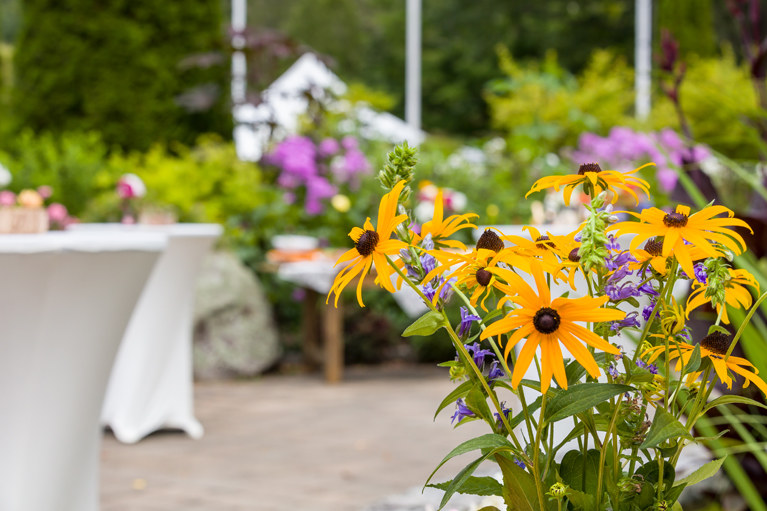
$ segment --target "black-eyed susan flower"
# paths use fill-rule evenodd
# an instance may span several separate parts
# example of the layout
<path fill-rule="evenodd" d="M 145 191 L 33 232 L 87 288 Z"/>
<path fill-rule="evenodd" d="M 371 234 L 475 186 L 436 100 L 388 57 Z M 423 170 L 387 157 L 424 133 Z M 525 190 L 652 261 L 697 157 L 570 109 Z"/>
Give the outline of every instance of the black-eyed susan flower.
<path fill-rule="evenodd" d="M 598 365 L 584 343 L 602 351 L 616 355 L 620 350 L 577 322 L 596 322 L 620 320 L 625 317 L 625 312 L 615 309 L 601 308 L 609 299 L 605 296 L 594 298 L 587 296 L 575 299 L 559 297 L 552 300 L 540 263 L 533 261 L 530 272 L 535 281 L 536 290 L 522 280 L 514 289 L 518 294 L 508 298 L 519 306 L 502 319 L 488 326 L 482 334 L 481 340 L 495 335 L 511 333 L 506 343 L 504 355 L 507 359 L 511 349 L 523 339 L 527 339 L 518 356 L 512 377 L 512 387 L 517 388 L 540 346 L 541 350 L 541 392 L 546 393 L 553 377 L 561 388 L 568 388 L 560 342 L 593 377 L 601 375 Z"/>
<path fill-rule="evenodd" d="M 360 277 L 357 286 L 357 298 L 360 306 L 364 307 L 361 291 L 364 279 L 374 263 L 378 274 L 375 282 L 391 292 L 395 291 L 394 287 L 391 282 L 391 275 L 394 271 L 389 265 L 386 259 L 386 255 L 397 255 L 400 250 L 409 246 L 404 242 L 397 239 L 392 239 L 392 234 L 395 228 L 407 219 L 407 214 L 396 215 L 399 196 L 406 182 L 402 180 L 395 185 L 390 192 L 383 196 L 380 202 L 376 229 L 374 229 L 369 217 L 365 220 L 363 228 L 355 227 L 349 232 L 349 236 L 356 245 L 340 256 L 336 264 L 349 263 L 339 272 L 334 281 L 326 300 L 327 304 L 331 295 L 335 294 L 335 307 L 342 291 L 355 277 Z"/>
<path fill-rule="evenodd" d="M 767 384 L 758 375 L 758 370 L 747 360 L 741 357 L 729 356 L 725 361 L 725 356 L 730 346 L 731 341 L 730 337 L 720 332 L 714 332 L 700 341 L 700 356 L 710 360 L 719 379 L 730 389 L 732 388 L 732 379 L 729 373 L 731 371 L 744 377 L 745 381 L 744 388 L 751 383 L 753 383 L 767 396 Z M 654 362 L 661 354 L 665 353 L 669 360 L 677 359 L 675 370 L 680 371 L 682 367 L 687 365 L 695 347 L 689 343 L 673 341 L 669 342 L 668 353 L 664 344 L 648 349 L 641 356 L 648 357 L 648 363 Z"/>
<path fill-rule="evenodd" d="M 722 310 L 723 305 L 721 297 L 717 297 L 717 291 L 715 287 L 721 287 L 724 303 L 737 309 L 747 309 L 751 306 L 753 299 L 747 287 L 752 287 L 758 295 L 760 287 L 754 276 L 746 270 L 728 268 L 728 273 L 719 283 L 710 278 L 705 284 L 697 281 L 693 284 L 693 289 L 687 301 L 686 314 L 688 318 L 691 311 L 706 303 L 713 302 L 724 323 L 729 324 L 729 320 L 726 307 Z"/>
<path fill-rule="evenodd" d="M 444 218 L 443 195 L 443 191 L 439 189 L 434 201 L 434 211 L 431 220 L 422 224 L 420 235 L 416 236 L 414 243 L 418 243 L 422 239 L 431 234 L 433 242 L 437 245 L 441 245 L 466 251 L 465 245 L 459 241 L 447 239 L 459 230 L 477 227 L 469 221 L 474 217 L 478 217 L 477 214 L 471 213 L 460 215 L 454 215 Z"/>
<path fill-rule="evenodd" d="M 619 189 L 634 197 L 635 201 L 640 203 L 635 189 L 641 190 L 645 195 L 649 195 L 649 184 L 644 180 L 633 175 L 643 168 L 655 164 L 649 163 L 630 171 L 624 172 L 612 170 L 604 170 L 596 163 L 588 163 L 580 166 L 576 174 L 561 176 L 548 176 L 538 179 L 533 185 L 526 197 L 533 193 L 548 188 L 553 188 L 557 191 L 564 186 L 564 202 L 568 206 L 573 190 L 580 185 L 594 190 L 593 197 L 605 190 L 611 191 L 613 195 L 611 202 L 616 202 L 619 196 Z"/>
<path fill-rule="evenodd" d="M 545 266 L 550 267 L 558 267 L 560 259 L 568 257 L 568 254 L 564 248 L 559 246 L 560 242 L 555 240 L 561 237 L 552 237 L 549 233 L 541 234 L 536 227 L 526 226 L 522 229 L 528 231 L 530 238 L 514 235 L 505 235 L 501 238 L 513 244 L 512 250 L 520 255 L 540 259 Z"/>
<path fill-rule="evenodd" d="M 638 216 L 640 222 L 628 221 L 620 222 L 608 227 L 608 230 L 616 230 L 619 235 L 635 234 L 629 247 L 632 252 L 643 242 L 651 238 L 663 237 L 661 252 L 662 257 L 674 256 L 687 275 L 694 275 L 694 258 L 701 252 L 707 257 L 719 257 L 721 253 L 714 244 L 718 243 L 737 254 L 745 250 L 745 242 L 739 234 L 728 227 L 741 227 L 751 229 L 743 220 L 732 218 L 734 213 L 726 207 L 717 205 L 709 206 L 691 215 L 689 206 L 677 205 L 675 212 L 667 213 L 656 207 L 645 209 L 638 215 L 628 212 L 634 216 Z M 718 217 L 722 214 L 726 214 L 726 217 Z"/>
<path fill-rule="evenodd" d="M 429 252 L 439 261 L 439 265 L 424 278 L 425 283 L 441 275 L 445 275 L 442 286 L 446 285 L 455 278 L 455 285 L 459 287 L 463 286 L 471 292 L 470 302 L 474 307 L 478 303 L 486 312 L 485 301 L 492 293 L 492 289 L 501 289 L 501 286 L 510 284 L 515 285 L 522 280 L 510 267 L 529 269 L 529 259 L 518 255 L 510 249 L 504 249 L 498 252 L 490 249 L 478 248 L 468 254 L 464 254 L 441 251 Z"/>

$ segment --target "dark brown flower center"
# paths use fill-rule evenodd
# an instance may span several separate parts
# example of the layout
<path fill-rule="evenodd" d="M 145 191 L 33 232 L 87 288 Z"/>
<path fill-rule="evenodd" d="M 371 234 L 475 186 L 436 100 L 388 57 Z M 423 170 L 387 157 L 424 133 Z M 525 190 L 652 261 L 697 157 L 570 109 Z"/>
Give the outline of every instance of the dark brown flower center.
<path fill-rule="evenodd" d="M 476 271 L 475 277 L 479 285 L 484 287 L 488 286 L 490 282 L 492 277 L 492 273 L 487 270 L 483 268 Z"/>
<path fill-rule="evenodd" d="M 547 334 L 553 333 L 559 328 L 561 320 L 559 315 L 556 310 L 548 307 L 543 307 L 536 313 L 533 319 L 533 325 L 540 333 Z"/>
<path fill-rule="evenodd" d="M 665 215 L 663 219 L 663 223 L 668 227 L 679 228 L 686 227 L 688 220 L 688 216 L 681 213 L 673 212 Z"/>
<path fill-rule="evenodd" d="M 653 257 L 661 256 L 662 254 L 663 243 L 663 239 L 656 238 L 648 241 L 643 249 L 646 251 Z"/>
<path fill-rule="evenodd" d="M 496 232 L 489 229 L 486 229 L 482 234 L 478 240 L 476 245 L 477 249 L 488 249 L 496 252 L 500 252 L 504 247 L 504 241 L 500 238 Z"/>
<path fill-rule="evenodd" d="M 568 255 L 568 257 L 569 261 L 574 262 L 579 262 L 581 258 L 579 254 L 579 248 L 573 248 Z"/>
<path fill-rule="evenodd" d="M 598 173 L 602 171 L 602 170 L 598 163 L 592 162 L 593 163 L 588 163 L 580 165 L 578 172 L 579 175 L 583 175 L 587 172 L 591 172 Z"/>
<path fill-rule="evenodd" d="M 355 245 L 360 255 L 366 257 L 372 254 L 376 247 L 379 241 L 379 236 L 377 232 L 371 230 L 367 230 L 361 234 Z"/>
<path fill-rule="evenodd" d="M 551 240 L 550 242 L 550 237 L 546 235 L 543 235 L 538 237 L 535 241 L 537 247 L 541 249 L 552 248 L 554 248 L 554 244 Z"/>
<path fill-rule="evenodd" d="M 724 356 L 727 352 L 731 343 L 730 336 L 718 331 L 707 336 L 700 341 L 701 346 L 716 354 Z"/>

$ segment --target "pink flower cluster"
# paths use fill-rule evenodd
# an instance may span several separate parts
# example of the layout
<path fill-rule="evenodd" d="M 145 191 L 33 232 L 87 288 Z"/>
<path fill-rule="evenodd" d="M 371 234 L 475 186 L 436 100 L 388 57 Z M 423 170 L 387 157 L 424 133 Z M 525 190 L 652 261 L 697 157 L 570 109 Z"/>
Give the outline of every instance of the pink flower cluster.
<path fill-rule="evenodd" d="M 677 174 L 672 166 L 679 167 L 684 164 L 697 163 L 709 157 L 711 153 L 704 145 L 695 145 L 691 150 L 676 132 L 669 128 L 653 133 L 636 132 L 627 127 L 614 127 L 606 138 L 592 133 L 583 133 L 579 139 L 578 146 L 569 156 L 577 165 L 588 162 L 598 162 L 602 168 L 625 171 L 636 168 L 638 162 L 650 160 L 657 164 L 656 177 L 662 190 L 669 192 L 676 186 Z"/>
<path fill-rule="evenodd" d="M 350 136 L 344 137 L 340 142 L 333 138 L 327 138 L 316 144 L 311 138 L 304 136 L 290 136 L 276 146 L 273 151 L 263 157 L 265 163 L 279 167 L 281 171 L 276 183 L 286 191 L 285 198 L 288 203 L 295 202 L 297 192 L 305 189 L 305 199 L 304 206 L 306 213 L 312 216 L 322 213 L 325 207 L 324 200 L 331 198 L 338 193 L 338 187 L 346 185 L 353 189 L 359 186 L 359 175 L 370 172 L 371 168 L 365 156 L 360 150 L 356 139 Z"/>
<path fill-rule="evenodd" d="M 11 191 L 7 190 L 0 191 L 0 207 L 12 207 L 22 205 L 25 201 L 22 196 L 26 193 L 31 192 L 39 198 L 37 204 L 42 205 L 43 201 L 48 199 L 53 195 L 53 190 L 50 186 L 44 185 L 34 190 L 27 190 L 23 191 L 18 195 Z M 62 204 L 57 202 L 53 202 L 46 207 L 51 228 L 63 230 L 70 224 L 78 222 L 78 219 L 69 215 L 67 208 Z"/>

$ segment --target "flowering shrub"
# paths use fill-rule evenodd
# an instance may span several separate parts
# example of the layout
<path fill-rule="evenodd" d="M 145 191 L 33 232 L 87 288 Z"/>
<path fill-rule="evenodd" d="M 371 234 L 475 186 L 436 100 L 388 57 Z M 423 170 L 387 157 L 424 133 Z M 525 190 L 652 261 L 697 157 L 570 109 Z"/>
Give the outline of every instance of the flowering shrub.
<path fill-rule="evenodd" d="M 642 133 L 626 127 L 617 126 L 612 128 L 608 136 L 602 137 L 593 133 L 584 133 L 579 138 L 577 147 L 571 152 L 570 157 L 574 162 L 597 161 L 611 168 L 624 171 L 634 168 L 637 162 L 647 158 L 657 164 L 656 177 L 660 187 L 666 194 L 673 190 L 677 180 L 677 173 L 672 167 L 680 168 L 684 165 L 698 163 L 712 155 L 707 147 L 699 144 L 690 149 L 676 132 L 669 128 L 652 133 Z"/>
<path fill-rule="evenodd" d="M 316 144 L 310 137 L 294 135 L 281 142 L 264 158 L 264 162 L 279 167 L 280 173 L 276 182 L 284 191 L 284 201 L 290 204 L 297 202 L 302 195 L 305 211 L 309 216 L 315 216 L 324 212 L 328 199 L 335 198 L 336 203 L 343 202 L 342 198 L 337 198 L 341 187 L 355 189 L 359 187 L 359 177 L 370 172 L 370 165 L 358 146 L 357 140 L 351 136 L 346 136 L 339 141 L 334 138 L 326 138 Z"/>
<path fill-rule="evenodd" d="M 627 190 L 639 200 L 650 185 L 629 173 L 602 171 L 598 163 L 583 164 L 575 175 L 541 178 L 529 193 L 547 188 L 564 189 L 566 196 L 579 187 L 590 198 L 588 219 L 569 235 L 557 236 L 528 228 L 529 237 L 508 235 L 487 228 L 471 250 L 450 236 L 472 227 L 473 213 L 443 217 L 442 197 L 436 199 L 433 218 L 416 234 L 407 208 L 416 152 L 405 145 L 394 150 L 378 178 L 388 192 L 381 198 L 375 227 L 370 218 L 348 234 L 355 245 L 337 260 L 343 265 L 327 298 L 337 302 L 344 288 L 355 285 L 358 302 L 363 306 L 362 281 L 375 265 L 377 284 L 392 292 L 404 283 L 419 295 L 430 310 L 406 329 L 403 335 L 431 335 L 444 328 L 456 349 L 456 359 L 446 362 L 451 379 L 460 383 L 437 407 L 437 412 L 455 405 L 451 421 L 458 426 L 477 419 L 486 422 L 490 432 L 456 446 L 438 466 L 459 455 L 479 451 L 477 456 L 450 481 L 429 485 L 445 490 L 442 507 L 455 492 L 499 496 L 509 509 L 667 509 L 673 507 L 682 490 L 716 473 L 725 459 L 713 460 L 686 477 L 677 479 L 676 467 L 685 446 L 702 439 L 694 437 L 696 422 L 714 407 L 730 403 L 759 404 L 737 393 L 709 400 L 717 381 L 731 388 L 735 376 L 767 395 L 767 386 L 747 359 L 731 355 L 746 324 L 766 293 L 754 302 L 751 292 L 760 289 L 750 273 L 730 268 L 729 259 L 745 250 L 744 240 L 733 228 L 749 228 L 722 205 L 710 205 L 696 212 L 681 204 L 670 212 L 650 207 L 638 213 L 626 212 L 637 221 L 617 221 L 612 205 L 620 190 Z M 685 319 L 691 310 L 708 302 L 718 311 L 718 317 L 703 339 L 694 339 Z M 727 329 L 726 305 L 749 310 L 733 337 Z M 503 480 L 472 475 L 484 461 L 498 464 Z M 444 311 L 449 299 L 462 302 L 460 323 L 452 325 Z M 619 333 L 633 329 L 638 340 L 633 351 L 616 344 Z M 692 281 L 693 292 L 685 305 L 676 302 L 675 288 Z M 558 283 L 570 289 L 564 293 L 556 292 Z"/>

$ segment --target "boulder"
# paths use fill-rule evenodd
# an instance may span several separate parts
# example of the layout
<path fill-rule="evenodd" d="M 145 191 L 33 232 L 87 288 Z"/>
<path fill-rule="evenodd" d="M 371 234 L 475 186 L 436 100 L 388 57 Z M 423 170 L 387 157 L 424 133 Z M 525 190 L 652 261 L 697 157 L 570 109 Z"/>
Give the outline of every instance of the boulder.
<path fill-rule="evenodd" d="M 277 331 L 273 323 L 271 306 L 256 276 L 234 254 L 224 251 L 217 251 L 210 254 L 203 264 L 197 284 L 194 325 L 194 342 L 193 353 L 195 378 L 199 380 L 242 378 L 255 376 L 276 363 L 281 354 Z"/>

